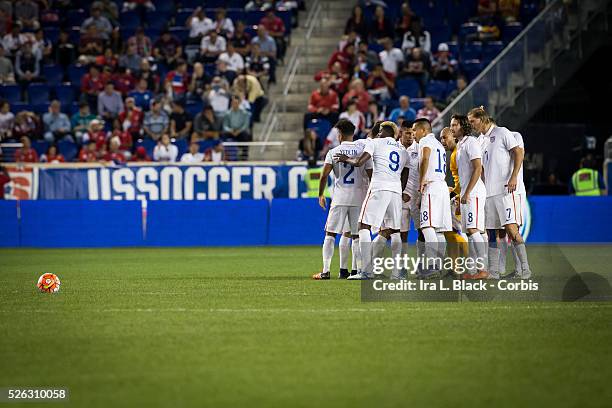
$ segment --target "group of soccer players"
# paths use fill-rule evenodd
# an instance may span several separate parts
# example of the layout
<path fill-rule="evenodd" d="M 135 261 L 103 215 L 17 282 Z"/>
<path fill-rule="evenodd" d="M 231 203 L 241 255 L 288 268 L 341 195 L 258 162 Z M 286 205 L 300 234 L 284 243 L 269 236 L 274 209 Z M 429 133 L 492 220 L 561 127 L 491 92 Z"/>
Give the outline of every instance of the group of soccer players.
<path fill-rule="evenodd" d="M 352 280 L 372 279 L 374 275 L 373 260 L 379 256 L 389 240 L 392 258 L 399 259 L 407 255 L 408 247 L 407 237 L 411 222 L 418 231 L 417 257 L 423 259 L 415 273 L 422 279 L 445 276 L 443 262 L 428 261 L 450 257 L 465 256 L 478 261 L 459 276 L 464 279 L 496 279 L 513 277 L 528 280 L 531 275 L 525 245 L 518 228 L 523 222 L 523 203 L 526 199 L 522 172 L 524 153 L 524 143 L 520 134 L 496 125 L 482 106 L 473 109 L 466 115 L 453 115 L 449 126 L 441 130 L 440 141 L 434 134 L 429 119 L 420 118 L 412 122 L 404 121 L 399 129 L 394 122 L 377 122 L 366 139 L 353 141 L 355 127 L 350 121 L 342 119 L 335 126 L 342 143 L 327 153 L 319 186 L 319 205 L 326 210 L 327 202 L 324 193 L 329 175 L 333 172 L 334 179 L 333 192 L 325 229 L 323 248 L 323 270 L 312 277 L 318 280 L 331 279 L 330 271 L 336 237 L 340 233 L 340 278 Z M 512 251 L 515 261 L 515 271 L 504 276 L 508 248 Z M 407 279 L 407 271 L 394 263 L 391 279 Z M 447 186 L 447 150 L 451 151 L 450 168 L 454 181 L 454 187 Z M 348 270 L 348 240 L 352 240 L 352 271 Z M 373 241 L 372 232 L 379 232 Z M 454 244 L 447 248 L 447 242 Z"/>

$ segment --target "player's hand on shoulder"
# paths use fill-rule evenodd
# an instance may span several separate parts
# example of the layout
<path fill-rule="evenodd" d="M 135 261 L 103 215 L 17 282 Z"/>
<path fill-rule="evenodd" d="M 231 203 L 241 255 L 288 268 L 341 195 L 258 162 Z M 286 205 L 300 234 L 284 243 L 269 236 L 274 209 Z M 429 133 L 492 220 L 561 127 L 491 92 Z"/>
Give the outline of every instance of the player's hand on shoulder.
<path fill-rule="evenodd" d="M 347 155 L 338 153 L 339 154 L 334 155 L 334 160 L 338 162 L 347 162 L 349 158 Z"/>

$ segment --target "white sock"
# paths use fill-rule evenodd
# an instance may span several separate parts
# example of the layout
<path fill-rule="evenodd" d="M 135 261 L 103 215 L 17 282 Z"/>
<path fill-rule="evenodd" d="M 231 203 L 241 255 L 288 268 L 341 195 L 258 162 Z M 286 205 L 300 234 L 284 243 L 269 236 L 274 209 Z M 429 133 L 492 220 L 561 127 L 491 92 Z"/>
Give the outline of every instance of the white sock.
<path fill-rule="evenodd" d="M 387 238 L 379 234 L 373 241 L 372 244 L 372 257 L 374 258 L 381 257 L 382 255 L 387 242 Z"/>
<path fill-rule="evenodd" d="M 469 236 L 470 248 L 470 252 L 469 257 L 474 260 L 476 264 L 484 263 L 483 268 L 485 271 L 487 267 L 485 261 L 487 250 L 486 245 L 486 241 L 483 240 L 483 235 L 477 232 Z"/>
<path fill-rule="evenodd" d="M 510 247 L 512 252 L 515 264 L 515 268 L 514 269 L 516 273 L 520 276 L 522 273 L 522 268 L 521 261 L 519 257 L 518 251 L 513 242 Z"/>
<path fill-rule="evenodd" d="M 362 271 L 365 273 L 370 274 L 372 269 L 372 242 L 370 232 L 370 230 L 366 229 L 361 229 L 359 232 L 359 244 L 362 262 Z"/>
<path fill-rule="evenodd" d="M 526 249 L 526 247 L 524 243 L 519 244 L 515 243 L 513 243 L 513 245 L 516 249 L 517 254 L 521 266 L 522 274 L 530 274 L 530 267 L 528 261 Z"/>
<path fill-rule="evenodd" d="M 508 249 L 508 244 L 507 237 L 505 237 L 498 240 L 499 250 L 500 250 L 499 261 L 499 271 L 501 275 L 505 275 L 506 269 L 506 261 Z"/>
<path fill-rule="evenodd" d="M 418 239 L 417 238 L 416 247 L 417 257 L 419 261 L 420 267 L 421 268 L 423 268 L 423 259 L 425 255 L 425 242 Z"/>
<path fill-rule="evenodd" d="M 362 266 L 361 263 L 361 258 L 360 247 L 359 242 L 360 242 L 359 238 L 353 238 L 352 241 L 352 260 L 351 269 L 353 270 L 360 271 Z"/>
<path fill-rule="evenodd" d="M 437 269 L 438 263 L 440 261 L 436 261 L 438 249 L 438 243 L 436 233 L 434 229 L 430 227 L 421 229 L 425 239 L 425 264 L 424 269 Z"/>
<path fill-rule="evenodd" d="M 489 270 L 488 261 L 488 251 L 486 250 L 488 241 L 489 241 L 487 232 L 480 232 L 482 239 L 484 251 L 483 252 L 483 256 L 484 270 L 487 271 Z"/>
<path fill-rule="evenodd" d="M 498 247 L 497 242 L 489 242 L 488 253 L 488 265 L 489 269 L 488 272 L 494 277 L 499 277 L 499 257 L 500 251 Z"/>
<path fill-rule="evenodd" d="M 397 258 L 401 257 L 402 249 L 402 242 L 401 238 L 400 233 L 395 233 L 391 235 L 391 253 L 394 260 L 393 275 L 397 276 L 399 273 L 397 266 L 398 265 Z"/>
<path fill-rule="evenodd" d="M 445 257 L 446 251 L 446 247 L 447 243 L 443 232 L 436 232 L 436 236 L 438 243 L 438 252 L 437 256 L 442 259 Z"/>
<path fill-rule="evenodd" d="M 324 241 L 322 250 L 323 262 L 323 273 L 330 273 L 330 267 L 334 252 L 335 237 L 326 235 Z"/>
<path fill-rule="evenodd" d="M 348 267 L 349 249 L 349 239 L 351 239 L 343 235 L 340 237 L 339 244 L 339 259 L 340 269 L 347 269 Z"/>

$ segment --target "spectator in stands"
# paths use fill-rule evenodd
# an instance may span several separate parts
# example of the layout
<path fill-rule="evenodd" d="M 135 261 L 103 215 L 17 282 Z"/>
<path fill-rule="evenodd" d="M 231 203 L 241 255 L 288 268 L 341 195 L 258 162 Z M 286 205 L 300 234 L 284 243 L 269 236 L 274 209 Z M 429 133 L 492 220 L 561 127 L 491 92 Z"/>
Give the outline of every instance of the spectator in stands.
<path fill-rule="evenodd" d="M 121 145 L 121 141 L 118 136 L 114 136 L 109 139 L 108 144 L 108 151 L 104 154 L 103 159 L 105 161 L 112 162 L 116 164 L 121 164 L 126 162 L 126 158 L 123 153 L 120 149 Z"/>
<path fill-rule="evenodd" d="M 13 138 L 20 138 L 26 136 L 31 139 L 40 137 L 42 134 L 41 124 L 37 116 L 33 112 L 27 111 L 21 111 L 16 114 L 15 120 L 15 124 L 13 130 Z"/>
<path fill-rule="evenodd" d="M 200 56 L 199 61 L 206 63 L 211 63 L 215 62 L 221 53 L 225 52 L 227 47 L 227 43 L 226 39 L 218 34 L 218 32 L 213 30 L 209 32 L 209 34 L 202 38 L 200 46 Z"/>
<path fill-rule="evenodd" d="M 142 26 L 137 28 L 135 35 L 134 35 L 128 39 L 127 44 L 128 49 L 135 46 L 136 48 L 136 54 L 142 58 L 147 58 L 151 56 L 152 51 L 153 47 L 151 39 L 145 35 L 145 31 Z"/>
<path fill-rule="evenodd" d="M 176 68 L 167 73 L 165 80 L 165 85 L 166 93 L 170 98 L 171 100 L 180 101 L 184 101 L 186 100 L 189 83 L 189 78 L 187 70 L 187 64 L 185 60 L 181 59 L 177 61 Z"/>
<path fill-rule="evenodd" d="M 191 115 L 185 110 L 183 103 L 179 102 L 172 102 L 172 112 L 170 115 L 170 135 L 172 138 L 181 139 L 187 138 L 192 132 L 192 123 L 193 123 Z"/>
<path fill-rule="evenodd" d="M 98 161 L 98 155 L 96 143 L 93 139 L 87 143 L 87 145 L 82 147 L 79 153 L 78 158 L 78 162 L 87 162 L 89 163 Z"/>
<path fill-rule="evenodd" d="M 67 115 L 61 112 L 61 103 L 57 100 L 53 100 L 50 105 L 48 112 L 43 115 L 43 121 L 45 129 L 44 138 L 47 142 L 52 143 L 56 141 L 65 139 L 69 140 L 73 140 L 71 134 L 71 124 Z"/>
<path fill-rule="evenodd" d="M 335 91 L 340 97 L 345 94 L 348 88 L 349 82 L 349 74 L 343 71 L 342 66 L 340 62 L 336 62 L 332 65 L 331 70 L 327 70 L 321 71 L 316 74 L 314 78 L 317 82 L 323 79 L 327 80 L 329 84 L 331 89 Z"/>
<path fill-rule="evenodd" d="M 102 15 L 102 11 L 100 7 L 96 6 L 91 6 L 91 15 L 89 18 L 85 19 L 81 26 L 81 32 L 87 32 L 89 26 L 95 26 L 98 33 L 103 40 L 109 40 L 111 33 L 113 29 L 112 25 L 108 19 Z"/>
<path fill-rule="evenodd" d="M 98 115 L 112 123 L 113 119 L 117 117 L 124 110 L 124 106 L 121 94 L 114 89 L 114 85 L 112 81 L 108 81 L 104 87 L 104 91 L 98 94 L 98 109 L 97 111 Z"/>
<path fill-rule="evenodd" d="M 223 117 L 229 109 L 230 98 L 230 94 L 228 88 L 228 84 L 219 77 L 214 77 L 212 82 L 210 91 L 206 94 L 205 99 L 205 103 L 208 102 L 212 107 L 214 111 L 216 116 Z"/>
<path fill-rule="evenodd" d="M 277 51 L 276 58 L 281 61 L 284 57 L 286 47 L 285 38 L 286 29 L 282 19 L 276 15 L 273 9 L 268 9 L 265 16 L 260 20 L 259 25 L 263 25 L 265 27 L 269 34 L 275 40 L 276 44 Z"/>
<path fill-rule="evenodd" d="M 6 101 L 0 101 L 0 142 L 8 139 L 12 138 L 12 133 L 15 120 L 15 116 L 10 110 L 10 104 Z"/>
<path fill-rule="evenodd" d="M 369 33 L 370 37 L 373 41 L 377 41 L 386 38 L 394 38 L 394 26 L 393 22 L 388 19 L 385 14 L 385 9 L 381 6 L 377 6 L 375 10 L 374 16 Z"/>
<path fill-rule="evenodd" d="M 406 33 L 411 29 L 412 22 L 416 17 L 416 15 L 410 7 L 410 3 L 407 1 L 402 4 L 400 14 L 400 16 L 397 22 L 395 30 L 397 37 L 403 38 Z"/>
<path fill-rule="evenodd" d="M 189 44 L 200 44 L 203 37 L 207 35 L 208 33 L 214 29 L 214 25 L 211 19 L 206 16 L 202 7 L 200 6 L 193 10 L 193 12 L 186 21 L 186 26 L 189 30 Z"/>
<path fill-rule="evenodd" d="M 225 137 L 234 139 L 241 142 L 246 142 L 252 139 L 249 131 L 250 125 L 250 117 L 249 113 L 240 108 L 241 100 L 239 97 L 233 95 L 231 103 L 231 108 L 223 119 L 223 136 Z"/>
<path fill-rule="evenodd" d="M 234 34 L 230 40 L 234 47 L 236 51 L 244 57 L 248 56 L 250 52 L 250 48 L 251 40 L 250 35 L 246 31 L 246 26 L 243 21 L 238 21 L 236 25 Z"/>
<path fill-rule="evenodd" d="M 15 151 L 15 162 L 20 163 L 34 163 L 38 162 L 38 155 L 36 151 L 31 147 L 31 143 L 30 138 L 26 136 L 23 136 L 19 139 L 22 146 Z"/>
<path fill-rule="evenodd" d="M 119 114 L 118 118 L 120 125 L 120 129 L 129 133 L 132 138 L 138 138 L 141 133 L 141 129 L 144 117 L 143 110 L 136 105 L 135 98 L 131 97 L 127 97 L 125 101 L 125 109 Z"/>
<path fill-rule="evenodd" d="M 213 73 L 213 77 L 216 76 L 220 77 L 223 81 L 229 84 L 233 83 L 237 75 L 236 71 L 229 70 L 227 65 L 225 61 L 221 60 L 217 60 L 215 66 L 217 67 Z"/>
<path fill-rule="evenodd" d="M 135 151 L 134 155 L 131 157 L 131 161 L 134 162 L 148 162 L 152 161 L 150 157 L 148 155 L 144 146 L 138 146 Z"/>
<path fill-rule="evenodd" d="M 467 86 L 467 81 L 465 77 L 460 75 L 457 79 L 457 88 L 451 92 L 448 96 L 446 100 L 446 104 L 449 105 Z"/>
<path fill-rule="evenodd" d="M 0 45 L 0 85 L 11 84 L 15 84 L 15 75 L 12 61 L 4 55 L 4 48 Z"/>
<path fill-rule="evenodd" d="M 135 90 L 128 93 L 128 97 L 133 98 L 137 107 L 139 107 L 142 111 L 146 112 L 149 110 L 151 102 L 154 96 L 153 92 L 147 89 L 147 79 L 142 78 L 137 82 Z"/>
<path fill-rule="evenodd" d="M 355 63 L 355 48 L 354 44 L 349 43 L 342 50 L 338 50 L 333 53 L 328 62 L 328 70 L 331 70 L 332 66 L 337 62 L 341 64 L 343 72 L 350 73 Z"/>
<path fill-rule="evenodd" d="M 48 148 L 45 154 L 41 155 L 40 160 L 41 163 L 61 163 L 65 162 L 65 159 L 63 155 L 58 153 L 57 148 L 54 144 L 51 144 Z"/>
<path fill-rule="evenodd" d="M 147 80 L 147 88 L 154 93 L 159 92 L 160 86 L 160 78 L 153 70 L 152 72 L 151 66 L 147 58 L 143 58 L 141 61 L 140 69 L 138 73 L 138 78 Z"/>
<path fill-rule="evenodd" d="M 124 97 L 130 92 L 134 89 L 136 82 L 136 78 L 132 75 L 130 70 L 123 67 L 119 67 L 116 72 L 112 77 L 112 82 L 114 85 L 116 90 Z"/>
<path fill-rule="evenodd" d="M 97 106 L 98 96 L 104 89 L 106 84 L 110 78 L 105 74 L 101 74 L 99 68 L 92 64 L 89 69 L 89 73 L 84 75 L 81 80 L 81 92 L 85 95 L 91 110 L 97 113 Z"/>
<path fill-rule="evenodd" d="M 95 62 L 96 57 L 103 53 L 104 47 L 104 41 L 97 31 L 96 25 L 90 25 L 87 29 L 87 31 L 83 31 L 80 38 L 78 51 L 80 52 L 79 61 L 84 64 Z"/>
<path fill-rule="evenodd" d="M 212 81 L 211 77 L 205 72 L 203 64 L 198 62 L 193 65 L 194 70 L 193 71 L 188 88 L 188 93 L 187 98 L 191 101 L 201 101 L 206 90 L 209 86 Z"/>
<path fill-rule="evenodd" d="M 431 37 L 430 33 L 422 28 L 422 21 L 418 18 L 416 18 L 412 21 L 410 30 L 405 33 L 403 37 L 402 47 L 402 51 L 406 54 L 410 54 L 413 48 L 420 48 L 424 53 L 429 54 L 431 53 Z"/>
<path fill-rule="evenodd" d="M 96 145 L 96 150 L 98 153 L 103 155 L 106 148 L 106 142 L 107 134 L 104 130 L 104 121 L 97 119 L 93 119 L 90 123 L 87 133 L 83 137 L 83 141 L 86 142 L 93 141 Z"/>
<path fill-rule="evenodd" d="M 339 41 L 337 49 L 342 50 L 348 43 L 353 44 L 356 48 L 360 40 L 357 33 L 353 31 L 352 31 L 347 35 L 343 35 Z"/>
<path fill-rule="evenodd" d="M 170 68 L 174 68 L 176 61 L 182 57 L 183 49 L 180 40 L 175 36 L 170 33 L 168 29 L 164 29 L 161 33 L 160 37 L 154 44 L 153 51 L 153 55 L 157 60 L 166 64 Z"/>
<path fill-rule="evenodd" d="M 242 72 L 244 69 L 244 59 L 240 54 L 235 51 L 234 45 L 231 42 L 227 43 L 227 50 L 219 55 L 218 60 L 226 63 L 228 70 L 238 73 Z"/>
<path fill-rule="evenodd" d="M 518 20 L 520 12 L 521 0 L 498 0 L 498 8 L 499 14 L 502 19 L 505 23 L 514 22 Z"/>
<path fill-rule="evenodd" d="M 171 144 L 170 138 L 168 134 L 164 133 L 159 140 L 153 151 L 153 157 L 155 161 L 174 162 L 176 161 L 178 154 L 178 149 L 176 145 Z"/>
<path fill-rule="evenodd" d="M 345 27 L 344 34 L 347 35 L 351 32 L 356 32 L 359 36 L 361 40 L 367 41 L 369 32 L 368 31 L 368 26 L 361 6 L 357 5 L 353 8 L 351 16 L 346 22 Z"/>
<path fill-rule="evenodd" d="M 54 47 L 54 59 L 56 63 L 65 68 L 74 63 L 76 59 L 77 53 L 75 46 L 70 39 L 68 32 L 62 29 L 60 30 L 58 40 Z"/>
<path fill-rule="evenodd" d="M 497 0 L 479 0 L 478 2 L 477 13 L 480 20 L 492 19 L 497 12 Z"/>
<path fill-rule="evenodd" d="M 13 24 L 11 32 L 4 35 L 2 42 L 2 46 L 8 55 L 14 56 L 24 43 L 25 44 L 30 38 L 25 34 L 21 32 L 22 25 L 18 23 Z"/>
<path fill-rule="evenodd" d="M 380 121 L 384 121 L 385 117 L 384 112 L 381 112 L 379 107 L 376 101 L 370 101 L 368 105 L 368 111 L 364 114 L 365 119 L 365 123 L 363 131 L 364 134 L 369 134 L 375 123 Z"/>
<path fill-rule="evenodd" d="M 365 60 L 369 66 L 370 67 L 374 66 L 378 63 L 380 62 L 379 55 L 374 51 L 369 49 L 367 41 L 363 40 L 359 42 L 358 49 L 359 53 L 362 53 L 366 56 Z"/>
<path fill-rule="evenodd" d="M 334 125 L 338 118 L 339 102 L 338 95 L 331 89 L 329 83 L 326 79 L 322 79 L 319 85 L 319 89 L 313 91 L 309 99 L 308 112 L 304 117 L 304 128 L 307 128 L 307 124 L 314 119 L 325 119 Z"/>
<path fill-rule="evenodd" d="M 339 119 L 348 119 L 355 127 L 355 135 L 358 135 L 360 131 L 364 129 L 365 125 L 365 119 L 364 114 L 357 109 L 357 101 L 354 99 L 350 99 L 346 105 L 346 110 L 340 114 Z"/>
<path fill-rule="evenodd" d="M 318 159 L 323 148 L 323 144 L 321 140 L 313 129 L 304 129 L 304 137 L 300 140 L 299 145 L 299 149 L 297 153 L 297 160 L 302 161 L 308 161 L 314 159 Z"/>
<path fill-rule="evenodd" d="M 413 121 L 417 118 L 417 114 L 414 109 L 410 107 L 410 99 L 407 95 L 402 95 L 399 100 L 400 106 L 392 111 L 389 117 L 389 120 L 395 123 L 397 123 L 399 117 L 402 116 L 406 120 Z"/>
<path fill-rule="evenodd" d="M 128 11 L 138 9 L 138 8 L 146 10 L 151 11 L 155 10 L 155 6 L 152 1 L 148 0 L 125 0 L 123 3 L 123 11 Z"/>
<path fill-rule="evenodd" d="M 201 146 L 196 142 L 191 142 L 189 146 L 189 151 L 183 154 L 180 160 L 183 163 L 198 163 L 204 161 L 204 154 L 199 152 Z"/>
<path fill-rule="evenodd" d="M 426 117 L 431 123 L 441 114 L 437 107 L 434 105 L 433 98 L 427 95 L 424 100 L 424 106 L 417 113 L 417 117 L 420 118 Z"/>
<path fill-rule="evenodd" d="M 261 112 L 267 103 L 264 92 L 259 81 L 258 81 L 256 77 L 247 74 L 238 76 L 234 82 L 234 86 L 233 87 L 234 93 L 244 97 L 251 106 L 253 114 L 253 121 L 258 122 L 260 121 L 260 116 Z"/>
<path fill-rule="evenodd" d="M 381 42 L 384 48 L 379 54 L 380 60 L 383 66 L 384 71 L 391 74 L 395 77 L 398 73 L 398 69 L 400 68 L 404 61 L 404 56 L 401 50 L 394 47 L 393 42 L 391 38 L 385 38 L 381 40 Z"/>
<path fill-rule="evenodd" d="M 223 129 L 222 120 L 215 115 L 211 105 L 205 105 L 202 112 L 197 114 L 194 120 L 194 131 L 192 134 L 192 141 L 196 141 L 206 139 L 218 139 Z"/>
<path fill-rule="evenodd" d="M 430 60 L 422 51 L 418 46 L 411 49 L 410 55 L 407 58 L 403 70 L 400 72 L 399 77 L 407 77 L 415 79 L 419 84 L 421 94 L 424 94 L 426 85 L 429 78 Z"/>
<path fill-rule="evenodd" d="M 270 67 L 269 72 L 269 83 L 276 83 L 275 73 L 276 61 L 277 49 L 275 40 L 268 34 L 266 28 L 260 25 L 258 28 L 258 32 L 257 36 L 252 39 L 251 44 L 258 43 L 261 49 L 261 53 L 265 56 L 269 58 Z"/>
<path fill-rule="evenodd" d="M 260 48 L 259 44 L 253 44 L 253 46 L 250 55 L 246 57 L 245 66 L 248 74 L 257 77 L 260 82 L 263 83 L 263 79 L 269 74 L 269 70 L 270 66 L 268 57 L 262 54 Z"/>
<path fill-rule="evenodd" d="M 35 1 L 31 0 L 21 0 L 15 2 L 14 9 L 14 13 L 16 22 L 20 23 L 23 27 L 29 30 L 35 30 L 40 27 L 39 18 L 39 9 L 38 5 Z"/>
<path fill-rule="evenodd" d="M 219 142 L 213 146 L 207 149 L 204 153 L 204 161 L 208 162 L 219 163 L 225 160 L 225 153 L 223 143 Z"/>
<path fill-rule="evenodd" d="M 26 85 L 32 82 L 40 81 L 40 57 L 33 53 L 31 43 L 26 42 L 16 54 L 15 65 L 15 71 L 17 76 L 17 80 L 21 85 Z"/>
<path fill-rule="evenodd" d="M 4 9 L 0 7 L 0 37 L 4 36 L 9 30 L 10 26 L 12 23 L 12 12 L 8 12 Z M 0 5 L 3 4 L 8 4 L 12 10 L 12 4 L 7 0 L 2 0 L 4 1 L 0 1 Z"/>
<path fill-rule="evenodd" d="M 374 68 L 367 79 L 366 86 L 370 95 L 379 101 L 389 99 L 395 87 L 394 82 L 395 78 L 393 74 L 386 72 L 383 68 L 383 64 L 379 63 Z"/>
<path fill-rule="evenodd" d="M 158 100 L 152 100 L 150 112 L 146 113 L 143 128 L 146 136 L 156 141 L 160 139 L 162 135 L 167 134 L 169 127 L 169 118 L 165 111 L 162 110 L 162 103 Z"/>
<path fill-rule="evenodd" d="M 113 1 L 109 0 L 96 0 L 93 4 L 101 10 L 102 16 L 106 18 L 110 21 L 113 26 L 117 26 L 119 22 L 119 12 L 117 4 Z"/>
<path fill-rule="evenodd" d="M 40 60 L 44 63 L 52 63 L 52 57 L 53 47 L 52 42 L 44 38 L 44 31 L 40 28 L 35 31 L 33 40 L 32 45 L 32 50 L 34 54 L 39 56 Z"/>
<path fill-rule="evenodd" d="M 116 138 L 120 141 L 118 149 L 122 154 L 126 161 L 131 157 L 131 152 L 133 144 L 133 138 L 131 133 L 123 128 L 122 122 L 118 119 L 115 119 L 113 123 L 113 129 L 111 135 L 111 139 Z M 113 151 L 109 144 L 109 152 Z"/>
<path fill-rule="evenodd" d="M 269 0 L 250 0 L 245 6 L 245 11 L 267 10 L 268 9 L 273 6 Z"/>
<path fill-rule="evenodd" d="M 433 79 L 437 80 L 448 81 L 454 79 L 456 75 L 457 62 L 450 54 L 448 45 L 445 43 L 440 43 L 438 47 L 438 51 L 432 59 L 432 75 Z"/>
<path fill-rule="evenodd" d="M 118 60 L 117 56 L 113 53 L 112 48 L 106 47 L 101 54 L 96 56 L 93 61 L 97 65 L 102 67 L 110 75 L 112 74 L 118 65 Z"/>
<path fill-rule="evenodd" d="M 215 20 L 213 23 L 213 30 L 217 31 L 221 35 L 228 38 L 232 37 L 234 30 L 234 25 L 231 19 L 227 18 L 226 14 L 226 10 L 223 8 L 217 8 L 215 16 Z"/>
<path fill-rule="evenodd" d="M 97 117 L 95 115 L 91 114 L 88 103 L 84 101 L 79 103 L 79 111 L 72 116 L 71 121 L 71 125 L 72 131 L 76 139 L 79 144 L 83 142 L 83 136 L 87 131 L 92 120 L 93 120 Z"/>
<path fill-rule="evenodd" d="M 129 44 L 129 42 L 125 53 L 120 56 L 119 61 L 119 66 L 130 70 L 130 72 L 136 72 L 139 70 L 142 58 L 138 53 L 137 49 L 137 45 L 135 43 Z"/>
<path fill-rule="evenodd" d="M 357 107 L 359 111 L 363 113 L 367 112 L 369 103 L 371 99 L 370 95 L 365 89 L 364 82 L 360 79 L 355 79 L 351 82 L 349 91 L 345 94 L 342 100 L 343 106 L 347 106 L 348 101 L 351 99 L 355 99 L 357 103 Z"/>

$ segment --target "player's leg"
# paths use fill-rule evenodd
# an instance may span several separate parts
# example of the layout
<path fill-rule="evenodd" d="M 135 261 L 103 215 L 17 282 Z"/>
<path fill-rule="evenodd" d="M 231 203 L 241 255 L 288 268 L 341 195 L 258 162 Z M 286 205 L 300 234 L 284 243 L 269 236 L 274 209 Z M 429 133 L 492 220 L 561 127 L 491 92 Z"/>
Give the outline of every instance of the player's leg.
<path fill-rule="evenodd" d="M 361 259 L 359 243 L 359 216 L 361 208 L 359 207 L 350 207 L 348 210 L 347 222 L 348 232 L 352 239 L 351 250 L 352 248 L 352 254 L 351 271 L 350 275 L 356 275 L 361 269 Z"/>
<path fill-rule="evenodd" d="M 506 270 L 506 263 L 508 248 L 508 240 L 507 235 L 504 229 L 501 229 L 496 231 L 497 236 L 497 240 L 500 254 L 499 257 L 499 271 L 500 277 L 505 276 Z"/>
<path fill-rule="evenodd" d="M 373 241 L 372 246 L 373 258 L 377 258 L 382 256 L 385 247 L 387 242 L 391 236 L 391 230 L 385 226 L 385 228 L 381 228 L 377 236 Z"/>
<path fill-rule="evenodd" d="M 467 231 L 469 246 L 469 258 L 474 265 L 472 269 L 467 271 L 464 275 L 464 279 L 484 279 L 488 278 L 487 266 L 485 262 L 487 251 L 487 240 L 484 239 L 485 225 L 485 207 L 486 197 L 483 195 L 475 195 L 468 198 L 467 204 L 461 204 L 462 224 L 462 229 Z"/>
<path fill-rule="evenodd" d="M 529 266 L 525 244 L 518 227 L 519 222 L 522 222 L 522 211 L 521 207 L 522 203 L 520 196 L 513 193 L 511 193 L 504 196 L 503 204 L 504 208 L 504 212 L 507 216 L 503 227 L 510 238 L 515 249 L 521 266 L 521 279 L 529 279 L 531 276 L 530 266 Z"/>
<path fill-rule="evenodd" d="M 345 279 L 349 276 L 348 267 L 348 262 L 350 246 L 350 239 L 351 235 L 350 232 L 344 232 L 341 236 L 339 242 L 339 265 L 340 263 L 339 278 L 341 279 Z"/>
<path fill-rule="evenodd" d="M 353 235 L 352 238 L 351 251 L 352 249 L 352 259 L 350 277 L 355 275 L 362 269 L 361 261 L 360 244 L 359 235 Z"/>
<path fill-rule="evenodd" d="M 318 280 L 325 280 L 330 279 L 330 267 L 334 252 L 335 238 L 338 233 L 342 234 L 344 224 L 346 217 L 347 207 L 341 206 L 331 206 L 328 215 L 327 221 L 325 227 L 325 236 L 322 248 L 323 267 L 321 272 L 312 276 L 313 279 Z"/>
<path fill-rule="evenodd" d="M 497 195 L 499 196 L 488 197 L 485 204 L 485 210 L 486 216 L 485 220 L 488 233 L 488 267 L 489 277 L 493 279 L 499 279 L 499 260 L 500 252 L 497 240 L 496 230 L 501 228 L 502 226 L 501 220 L 504 219 L 503 195 Z"/>

